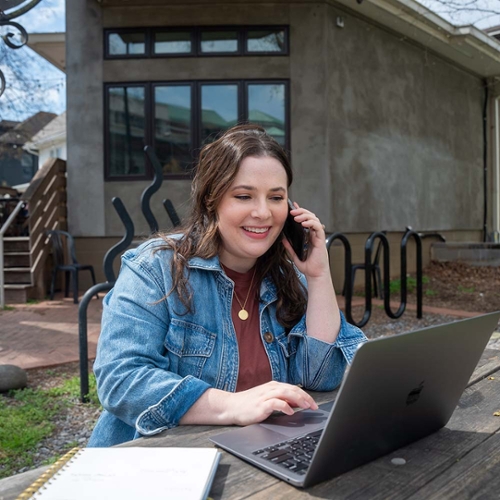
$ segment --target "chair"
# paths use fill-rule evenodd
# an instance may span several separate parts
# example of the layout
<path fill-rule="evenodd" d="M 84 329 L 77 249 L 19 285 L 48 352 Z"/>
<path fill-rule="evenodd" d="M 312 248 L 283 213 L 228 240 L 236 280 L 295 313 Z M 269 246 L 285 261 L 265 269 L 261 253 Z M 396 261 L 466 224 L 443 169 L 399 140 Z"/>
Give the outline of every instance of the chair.
<path fill-rule="evenodd" d="M 74 239 L 68 232 L 60 230 L 51 230 L 47 232 L 52 242 L 54 265 L 51 282 L 50 295 L 50 300 L 54 300 L 54 291 L 57 275 L 59 271 L 65 272 L 65 297 L 68 297 L 69 281 L 71 275 L 74 303 L 78 305 L 78 272 L 86 270 L 90 271 L 94 286 L 96 283 L 94 270 L 92 265 L 79 264 L 76 258 Z M 63 240 L 66 239 L 67 253 L 71 260 L 71 264 L 66 262 Z"/>
<path fill-rule="evenodd" d="M 374 296 L 383 299 L 383 289 L 382 284 L 381 271 L 379 263 L 380 257 L 382 250 L 382 241 L 379 237 L 375 253 L 372 262 L 372 273 Z M 356 263 L 351 265 L 351 284 L 354 289 L 355 277 L 356 271 L 366 269 L 365 263 Z M 345 295 L 345 282 L 344 287 L 341 295 Z M 382 231 L 383 234 L 386 234 L 386 231 Z"/>

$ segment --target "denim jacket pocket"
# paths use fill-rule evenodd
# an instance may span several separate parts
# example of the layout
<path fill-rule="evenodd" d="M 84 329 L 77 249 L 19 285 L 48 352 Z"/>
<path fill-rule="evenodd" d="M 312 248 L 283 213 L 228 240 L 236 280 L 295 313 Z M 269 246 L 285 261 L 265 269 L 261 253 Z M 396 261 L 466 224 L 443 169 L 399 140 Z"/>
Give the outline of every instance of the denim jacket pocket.
<path fill-rule="evenodd" d="M 212 355 L 215 346 L 216 338 L 216 334 L 209 331 L 198 325 L 173 318 L 164 343 L 170 362 L 171 370 L 183 377 L 191 375 L 200 379 L 207 359 Z"/>

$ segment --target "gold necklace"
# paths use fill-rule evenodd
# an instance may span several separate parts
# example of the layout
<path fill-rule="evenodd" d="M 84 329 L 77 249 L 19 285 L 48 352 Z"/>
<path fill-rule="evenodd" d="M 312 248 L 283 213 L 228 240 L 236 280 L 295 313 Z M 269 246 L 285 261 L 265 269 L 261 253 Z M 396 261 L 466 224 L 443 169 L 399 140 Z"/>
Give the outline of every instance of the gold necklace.
<path fill-rule="evenodd" d="M 241 302 L 236 292 L 236 289 L 234 289 L 234 295 L 241 309 L 238 313 L 238 318 L 239 316 L 240 320 L 245 321 L 248 319 L 249 315 L 248 311 L 245 308 L 251 292 L 252 290 L 253 283 L 256 272 L 256 266 L 254 270 L 254 271 L 250 285 L 247 295 L 243 304 Z M 221 263 L 225 271 L 226 267 Z"/>

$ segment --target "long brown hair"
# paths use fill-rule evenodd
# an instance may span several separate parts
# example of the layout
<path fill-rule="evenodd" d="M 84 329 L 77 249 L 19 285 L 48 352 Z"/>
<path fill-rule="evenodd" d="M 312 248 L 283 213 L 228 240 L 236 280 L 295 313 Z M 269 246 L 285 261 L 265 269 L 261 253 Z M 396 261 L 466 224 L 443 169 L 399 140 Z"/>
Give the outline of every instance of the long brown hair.
<path fill-rule="evenodd" d="M 191 311 L 192 290 L 189 283 L 189 269 L 186 262 L 192 257 L 211 258 L 218 254 L 222 244 L 218 228 L 218 220 L 217 209 L 222 198 L 231 185 L 237 173 L 242 160 L 247 157 L 271 157 L 279 161 L 286 171 L 288 188 L 292 184 L 293 176 L 291 166 L 285 151 L 262 127 L 253 124 L 237 125 L 228 130 L 216 141 L 202 148 L 192 185 L 192 212 L 183 225 L 174 232 L 183 234 L 180 238 L 171 238 L 172 233 L 160 233 L 166 244 L 157 250 L 168 248 L 174 251 L 171 265 L 172 279 L 172 287 L 166 296 L 175 291 L 188 312 Z M 294 267 L 290 261 L 282 244 L 279 236 L 269 250 L 257 260 L 256 282 L 260 284 L 265 276 L 270 276 L 277 290 L 277 319 L 285 328 L 290 328 L 298 322 L 306 308 L 306 292 L 299 280 Z"/>

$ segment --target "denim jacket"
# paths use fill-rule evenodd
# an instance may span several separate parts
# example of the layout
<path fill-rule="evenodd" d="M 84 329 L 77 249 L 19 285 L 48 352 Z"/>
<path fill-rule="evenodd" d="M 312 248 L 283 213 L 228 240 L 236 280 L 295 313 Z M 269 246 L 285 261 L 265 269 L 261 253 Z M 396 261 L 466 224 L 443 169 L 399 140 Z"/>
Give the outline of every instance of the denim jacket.
<path fill-rule="evenodd" d="M 156 238 L 123 255 L 121 271 L 114 287 L 105 297 L 102 324 L 94 370 L 97 381 L 99 397 L 104 409 L 87 446 L 109 446 L 140 437 L 155 434 L 178 425 L 181 418 L 209 387 L 234 392 L 237 384 L 239 360 L 236 336 L 231 316 L 231 307 L 234 283 L 224 274 L 217 257 L 209 259 L 193 258 L 188 261 L 189 281 L 193 293 L 191 312 L 187 312 L 175 292 L 162 300 L 172 288 L 170 265 L 172 250 L 152 251 L 164 242 Z M 272 281 L 266 277 L 261 284 L 259 310 L 262 341 L 269 359 L 273 380 L 293 384 L 301 384 L 303 388 L 318 391 L 331 391 L 340 383 L 347 364 L 351 361 L 358 345 L 367 340 L 361 330 L 347 323 L 342 314 L 340 332 L 335 342 L 330 344 L 307 335 L 305 316 L 288 332 L 276 319 L 277 291 Z M 306 284 L 304 276 L 300 275 L 302 282 Z"/>

